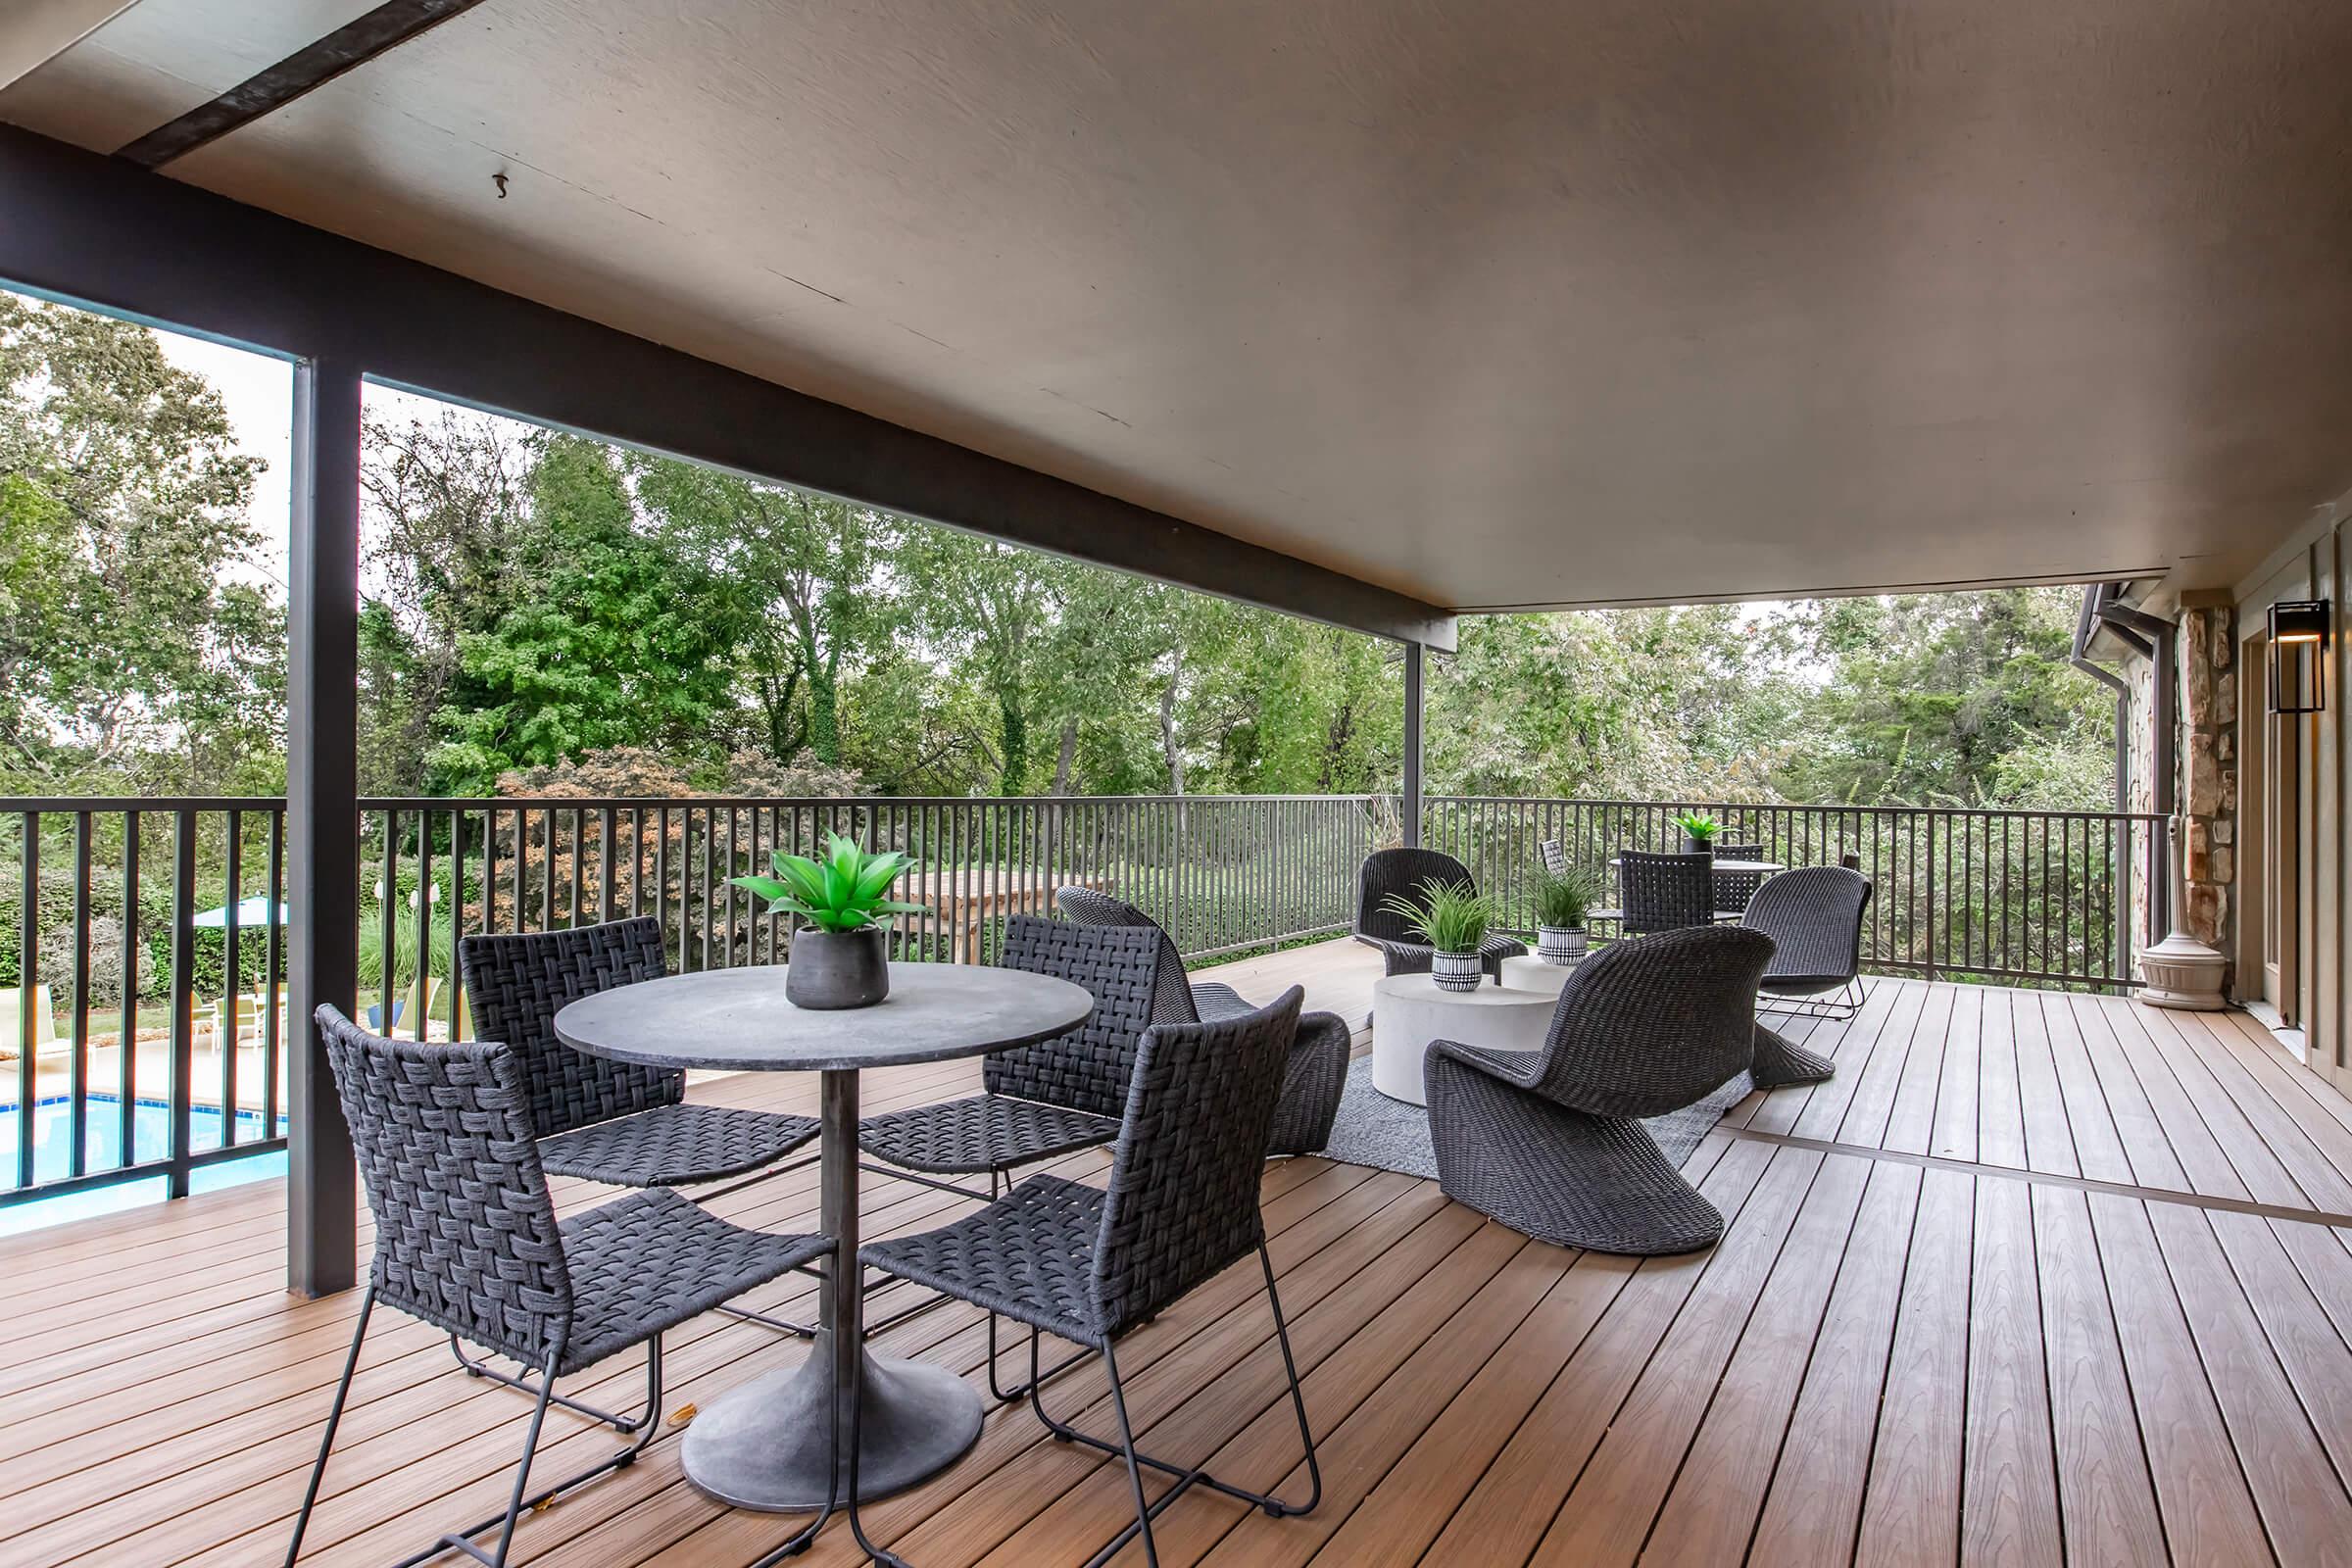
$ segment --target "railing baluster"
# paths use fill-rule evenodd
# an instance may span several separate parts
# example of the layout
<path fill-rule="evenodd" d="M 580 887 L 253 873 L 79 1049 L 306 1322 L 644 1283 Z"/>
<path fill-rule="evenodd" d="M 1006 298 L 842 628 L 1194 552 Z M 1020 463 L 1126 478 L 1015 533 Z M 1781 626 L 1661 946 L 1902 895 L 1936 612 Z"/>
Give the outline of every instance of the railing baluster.
<path fill-rule="evenodd" d="M 194 1060 L 194 934 L 192 906 L 196 873 L 196 811 L 183 808 L 175 813 L 174 872 L 172 898 L 172 969 L 171 981 L 172 1035 L 169 1108 L 167 1193 L 172 1199 L 187 1196 L 192 1141 L 192 1103 Z"/>
<path fill-rule="evenodd" d="M 21 902 L 19 907 L 18 1099 L 17 1189 L 32 1188 L 35 1180 L 36 1116 L 38 1098 L 36 1022 L 38 986 L 37 942 L 39 919 L 39 811 L 24 810 L 17 816 L 21 827 Z"/>
<path fill-rule="evenodd" d="M 75 812 L 74 889 L 72 1054 L 69 1064 L 68 1113 L 69 1119 L 69 1175 L 76 1179 L 86 1173 L 88 1154 L 89 1024 L 91 972 L 90 934 L 92 880 L 92 813 L 86 809 Z"/>
<path fill-rule="evenodd" d="M 226 855 L 223 937 L 224 964 L 221 1019 L 215 1044 L 221 1059 L 220 1147 L 226 1148 L 235 1144 L 237 1094 L 237 1062 L 243 1005 L 240 931 L 242 822 L 240 813 L 232 808 L 226 818 Z"/>

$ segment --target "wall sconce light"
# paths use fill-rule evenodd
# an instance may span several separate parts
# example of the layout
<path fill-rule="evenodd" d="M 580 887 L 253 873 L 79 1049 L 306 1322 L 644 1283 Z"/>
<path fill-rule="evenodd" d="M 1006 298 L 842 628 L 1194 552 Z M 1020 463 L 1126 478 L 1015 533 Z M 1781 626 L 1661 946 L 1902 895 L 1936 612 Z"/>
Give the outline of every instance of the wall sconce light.
<path fill-rule="evenodd" d="M 2320 712 L 2325 709 L 2331 605 L 2328 600 L 2275 602 L 2268 611 L 2268 691 L 2270 710 L 2275 713 Z"/>

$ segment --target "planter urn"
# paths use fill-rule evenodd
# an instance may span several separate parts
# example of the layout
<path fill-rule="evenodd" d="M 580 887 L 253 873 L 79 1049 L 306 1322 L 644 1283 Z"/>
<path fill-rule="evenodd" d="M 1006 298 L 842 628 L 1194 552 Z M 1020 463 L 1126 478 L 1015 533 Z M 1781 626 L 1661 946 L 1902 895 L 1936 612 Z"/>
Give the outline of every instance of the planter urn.
<path fill-rule="evenodd" d="M 788 1002 L 808 1010 L 840 1010 L 874 1005 L 887 998 L 890 983 L 886 932 L 880 925 L 848 932 L 831 932 L 806 926 L 793 935 L 789 952 L 785 989 Z"/>
<path fill-rule="evenodd" d="M 1538 956 L 1545 963 L 1556 966 L 1572 966 L 1586 956 L 1588 946 L 1588 931 L 1583 927 L 1565 927 L 1538 926 Z"/>
<path fill-rule="evenodd" d="M 1436 952 L 1432 958 L 1432 978 L 1439 988 L 1449 991 L 1466 992 L 1475 990 L 1483 983 L 1485 976 L 1482 960 L 1477 953 L 1457 953 Z"/>

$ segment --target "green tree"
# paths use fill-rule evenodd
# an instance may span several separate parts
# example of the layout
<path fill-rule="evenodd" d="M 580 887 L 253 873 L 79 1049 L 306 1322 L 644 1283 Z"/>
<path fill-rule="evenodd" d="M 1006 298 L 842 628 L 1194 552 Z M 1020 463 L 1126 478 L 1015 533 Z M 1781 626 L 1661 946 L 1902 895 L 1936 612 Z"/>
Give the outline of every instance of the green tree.
<path fill-rule="evenodd" d="M 808 750 L 826 765 L 842 760 L 841 693 L 845 667 L 858 653 L 887 637 L 899 620 L 899 606 L 878 577 L 878 566 L 896 542 L 896 520 L 870 510 L 668 458 L 635 457 L 629 462 L 639 494 L 665 541 L 698 556 L 716 573 L 734 582 L 757 612 L 745 642 L 747 671 L 764 718 L 764 747 L 779 761 Z"/>
<path fill-rule="evenodd" d="M 0 770 L 36 787 L 192 793 L 272 787 L 282 776 L 283 613 L 262 578 L 265 539 L 246 514 L 260 462 L 236 451 L 224 405 L 204 379 L 172 366 L 146 327 L 0 293 Z"/>
<path fill-rule="evenodd" d="M 1035 662 L 1074 571 L 1084 570 L 1058 559 L 945 528 L 911 529 L 895 554 L 894 567 L 912 601 L 916 620 L 948 656 L 964 662 L 997 710 L 999 794 L 1020 795 L 1031 785 L 1031 723 L 1040 674 Z"/>
<path fill-rule="evenodd" d="M 510 769 L 545 766 L 592 751 L 651 744 L 689 757 L 711 751 L 732 725 L 735 663 L 749 615 L 737 593 L 713 571 L 637 531 L 634 504 L 619 463 L 610 449 L 577 437 L 542 437 L 528 481 L 535 527 L 527 560 L 532 593 L 513 604 L 492 628 L 461 638 L 459 678 L 435 722 L 447 739 L 430 760 L 437 782 L 462 792 L 486 791 Z"/>

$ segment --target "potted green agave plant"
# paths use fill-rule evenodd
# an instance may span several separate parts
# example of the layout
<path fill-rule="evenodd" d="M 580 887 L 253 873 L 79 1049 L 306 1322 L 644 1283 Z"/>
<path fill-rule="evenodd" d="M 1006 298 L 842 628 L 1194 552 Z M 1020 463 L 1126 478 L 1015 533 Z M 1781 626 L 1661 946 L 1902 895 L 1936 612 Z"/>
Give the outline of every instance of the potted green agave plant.
<path fill-rule="evenodd" d="M 1494 906 L 1467 883 L 1445 884 L 1434 879 L 1423 884 L 1419 901 L 1400 895 L 1392 895 L 1387 906 L 1401 917 L 1433 948 L 1432 978 L 1441 989 L 1465 992 L 1475 990 L 1484 979 L 1480 948 L 1494 919 Z"/>
<path fill-rule="evenodd" d="M 830 833 L 822 859 L 778 852 L 772 858 L 773 877 L 753 875 L 732 878 L 731 883 L 768 901 L 768 911 L 795 914 L 803 922 L 792 938 L 786 979 L 786 999 L 797 1006 L 819 1011 L 873 1005 L 888 997 L 889 981 L 886 939 L 889 922 L 898 915 L 927 913 L 921 906 L 889 900 L 890 885 L 912 864 L 904 852 L 867 853 L 854 838 Z"/>
<path fill-rule="evenodd" d="M 1672 820 L 1683 832 L 1683 853 L 1713 853 L 1714 843 L 1721 830 L 1721 823 L 1710 815 L 1694 811 L 1677 814 Z"/>
<path fill-rule="evenodd" d="M 1563 871 L 1539 870 L 1531 890 L 1538 934 L 1538 956 L 1550 965 L 1574 965 L 1585 956 L 1588 946 L 1587 918 L 1597 892 L 1594 878 L 1584 868 L 1572 865 Z"/>

